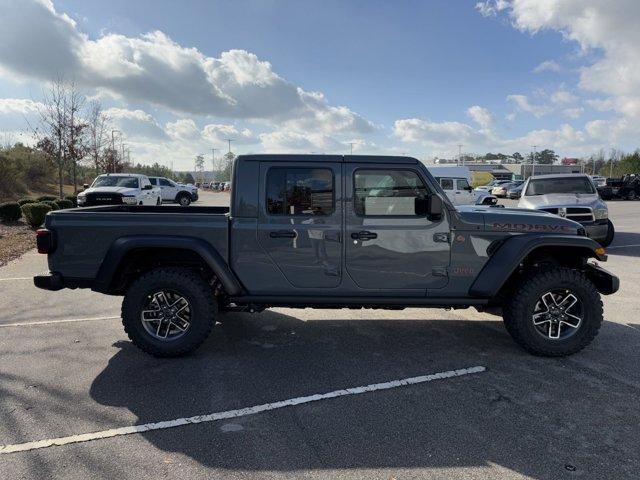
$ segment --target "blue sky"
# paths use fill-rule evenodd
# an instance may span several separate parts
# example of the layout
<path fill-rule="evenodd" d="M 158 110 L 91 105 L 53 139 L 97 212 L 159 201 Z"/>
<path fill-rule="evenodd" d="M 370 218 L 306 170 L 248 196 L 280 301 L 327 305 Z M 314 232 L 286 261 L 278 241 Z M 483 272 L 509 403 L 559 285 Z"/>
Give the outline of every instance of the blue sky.
<path fill-rule="evenodd" d="M 595 0 L 551 0 L 544 6 L 531 0 L 463 1 L 287 1 L 265 0 L 237 1 L 146 1 L 26 0 L 19 2 L 0 0 L 10 14 L 0 19 L 0 131 L 20 132 L 16 111 L 28 116 L 35 110 L 24 101 L 38 102 L 48 80 L 61 73 L 76 80 L 86 94 L 101 101 L 115 126 L 123 130 L 132 155 L 145 162 L 157 159 L 188 165 L 195 154 L 219 144 L 227 136 L 237 137 L 236 153 L 266 151 L 347 152 L 351 141 L 359 153 L 409 153 L 425 159 L 454 155 L 460 142 L 467 153 L 529 151 L 533 144 L 571 156 L 585 156 L 601 148 L 635 149 L 640 102 L 637 97 L 639 58 L 634 52 L 637 39 L 632 19 L 638 19 L 638 2 L 620 0 L 618 8 L 607 8 Z M 26 43 L 19 31 L 34 31 L 42 32 Z"/>

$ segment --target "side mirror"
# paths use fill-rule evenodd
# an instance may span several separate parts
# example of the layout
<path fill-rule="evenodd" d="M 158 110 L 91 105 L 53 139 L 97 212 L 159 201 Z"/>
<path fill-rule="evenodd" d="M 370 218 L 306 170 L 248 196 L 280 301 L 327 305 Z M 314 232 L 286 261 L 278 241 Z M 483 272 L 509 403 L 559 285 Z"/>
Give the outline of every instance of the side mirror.
<path fill-rule="evenodd" d="M 89 184 L 85 183 L 84 185 L 83 183 L 83 189 L 85 190 L 89 188 Z"/>
<path fill-rule="evenodd" d="M 440 217 L 443 212 L 443 202 L 441 197 L 435 194 L 433 194 L 426 198 L 421 198 L 419 197 L 415 198 L 415 213 L 417 216 Z"/>
<path fill-rule="evenodd" d="M 470 192 L 474 190 L 474 188 L 470 185 L 469 185 L 465 188 L 467 191 L 471 191 Z"/>
<path fill-rule="evenodd" d="M 146 184 L 143 188 L 143 190 L 149 190 L 153 189 L 153 186 L 149 184 L 147 186 Z"/>

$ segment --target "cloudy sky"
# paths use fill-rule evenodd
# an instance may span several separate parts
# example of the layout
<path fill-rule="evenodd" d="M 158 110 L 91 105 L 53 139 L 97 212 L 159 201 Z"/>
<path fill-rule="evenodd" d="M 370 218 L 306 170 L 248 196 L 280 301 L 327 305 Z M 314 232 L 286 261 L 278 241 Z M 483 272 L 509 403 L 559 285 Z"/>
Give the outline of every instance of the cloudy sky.
<path fill-rule="evenodd" d="M 88 97 L 101 99 L 115 127 L 123 131 L 135 161 L 174 163 L 176 169 L 190 168 L 197 153 L 211 154 L 211 147 L 226 148 L 225 138 L 232 138 L 235 153 L 270 152 L 348 153 L 352 143 L 355 153 L 390 154 L 406 153 L 424 159 L 453 156 L 461 143 L 464 152 L 529 152 L 533 146 L 553 149 L 564 156 L 579 156 L 614 147 L 630 150 L 640 146 L 640 0 L 459 0 L 369 0 L 223 0 L 109 0 L 0 0 L 0 132 L 18 139 L 27 137 L 26 119 L 33 121 L 48 81 L 61 75 L 76 82 Z"/>

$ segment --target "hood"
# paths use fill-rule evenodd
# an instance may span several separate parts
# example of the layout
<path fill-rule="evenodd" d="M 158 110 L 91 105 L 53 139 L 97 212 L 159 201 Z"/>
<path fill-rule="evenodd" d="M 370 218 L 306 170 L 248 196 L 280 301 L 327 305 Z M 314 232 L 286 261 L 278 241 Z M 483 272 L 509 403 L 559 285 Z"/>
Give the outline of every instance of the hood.
<path fill-rule="evenodd" d="M 547 194 L 543 195 L 527 196 L 521 198 L 520 203 L 525 207 L 538 208 L 540 207 L 555 206 L 590 205 L 597 202 L 599 198 L 597 194 Z"/>
<path fill-rule="evenodd" d="M 484 225 L 484 231 L 494 231 L 528 233 L 550 233 L 576 235 L 581 226 L 579 223 L 542 211 L 519 208 L 499 208 L 487 206 L 461 206 L 456 208 L 462 220 L 468 223 Z M 482 222 L 478 222 L 478 216 L 482 216 Z"/>
<path fill-rule="evenodd" d="M 112 193 L 129 194 L 133 194 L 137 193 L 137 189 L 133 188 L 119 187 L 111 186 L 113 187 L 102 187 L 90 188 L 83 191 L 82 194 L 95 193 Z"/>

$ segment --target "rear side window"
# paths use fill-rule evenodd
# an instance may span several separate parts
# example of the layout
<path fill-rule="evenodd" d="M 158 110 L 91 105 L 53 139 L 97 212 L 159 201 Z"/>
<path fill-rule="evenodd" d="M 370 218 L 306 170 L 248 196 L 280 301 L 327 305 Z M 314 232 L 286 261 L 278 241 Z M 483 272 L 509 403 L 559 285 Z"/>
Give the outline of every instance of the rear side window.
<path fill-rule="evenodd" d="M 453 190 L 453 179 L 447 178 L 441 178 L 440 180 L 440 184 L 443 190 Z"/>
<path fill-rule="evenodd" d="M 415 171 L 407 170 L 357 170 L 354 175 L 355 192 L 354 207 L 356 215 L 369 216 L 416 216 L 415 208 L 416 198 L 427 198 L 427 191 L 422 181 Z"/>
<path fill-rule="evenodd" d="M 267 212 L 271 215 L 328 215 L 334 212 L 334 178 L 331 170 L 324 168 L 288 168 L 277 167 L 269 170 L 267 174 L 266 200 Z"/>
<path fill-rule="evenodd" d="M 155 178 L 149 178 L 149 182 L 150 180 L 151 185 L 156 186 L 157 186 L 157 179 Z"/>

